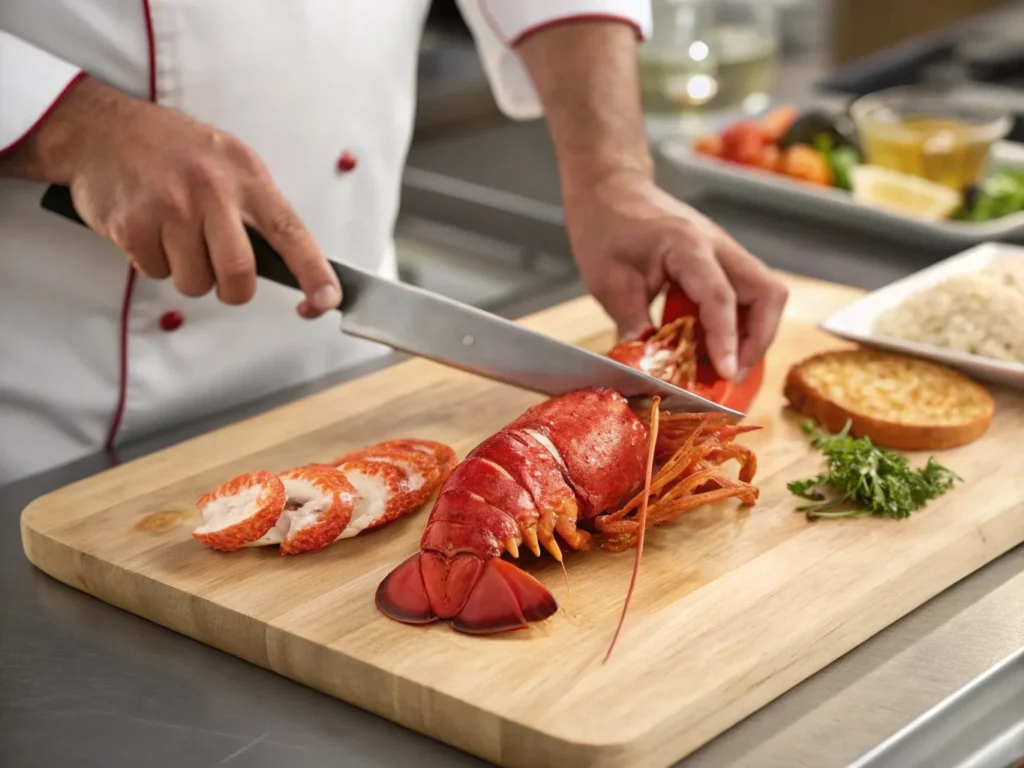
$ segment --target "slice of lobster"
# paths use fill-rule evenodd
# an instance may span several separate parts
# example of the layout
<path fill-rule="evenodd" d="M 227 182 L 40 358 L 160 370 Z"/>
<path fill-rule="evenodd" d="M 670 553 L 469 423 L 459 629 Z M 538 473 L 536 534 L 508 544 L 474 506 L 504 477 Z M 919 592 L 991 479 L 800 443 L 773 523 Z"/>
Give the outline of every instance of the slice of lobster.
<path fill-rule="evenodd" d="M 274 527 L 284 511 L 286 504 L 286 492 L 282 479 L 265 469 L 243 474 L 231 479 L 215 490 L 200 497 L 197 501 L 197 506 L 201 511 L 203 522 L 193 531 L 192 536 L 203 543 L 216 549 L 227 551 L 240 549 L 250 543 L 258 540 Z"/>
<path fill-rule="evenodd" d="M 398 504 L 406 513 L 422 506 L 437 489 L 447 474 L 442 474 L 445 469 L 450 473 L 449 459 L 443 456 L 441 460 L 436 459 L 434 451 L 412 445 L 399 445 L 407 441 L 389 441 L 350 453 L 336 459 L 334 463 L 343 472 L 348 463 L 359 460 L 379 462 L 396 466 L 405 473 L 407 480 Z M 443 467 L 441 461 L 445 462 Z"/>
<path fill-rule="evenodd" d="M 458 458 L 456 452 L 450 446 L 436 441 L 419 438 L 404 438 L 386 441 L 382 446 L 401 450 L 410 449 L 432 456 L 439 468 L 441 478 L 446 480 L 458 463 Z"/>
<path fill-rule="evenodd" d="M 696 358 L 694 382 L 686 388 L 705 398 L 739 411 L 746 413 L 759 391 L 764 379 L 764 360 L 759 361 L 748 373 L 742 382 L 736 383 L 719 377 L 709 357 L 704 330 L 698 319 L 698 307 L 678 285 L 672 284 L 667 292 L 662 317 L 662 326 L 667 325 L 682 318 L 694 317 L 693 334 L 693 347 Z M 738 310 L 738 327 L 742 333 L 747 324 L 747 308 L 742 306 Z"/>
<path fill-rule="evenodd" d="M 353 537 L 365 530 L 382 525 L 412 510 L 400 506 L 402 501 L 407 496 L 408 476 L 401 468 L 389 462 L 366 459 L 355 459 L 343 463 L 337 471 L 342 472 L 355 489 L 358 497 L 350 521 L 337 538 L 341 539 Z"/>
<path fill-rule="evenodd" d="M 288 523 L 280 543 L 280 553 L 285 554 L 295 554 L 322 548 L 335 541 L 349 523 L 356 502 L 357 492 L 346 476 L 332 467 L 318 466 L 305 466 L 292 469 L 280 475 L 287 497 L 285 512 L 280 517 Z"/>

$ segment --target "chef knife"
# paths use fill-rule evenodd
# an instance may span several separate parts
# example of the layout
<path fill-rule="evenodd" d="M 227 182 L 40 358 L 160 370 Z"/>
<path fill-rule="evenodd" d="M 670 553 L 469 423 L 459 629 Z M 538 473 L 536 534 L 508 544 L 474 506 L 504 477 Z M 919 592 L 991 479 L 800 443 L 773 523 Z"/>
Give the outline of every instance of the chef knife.
<path fill-rule="evenodd" d="M 647 401 L 656 394 L 662 398 L 661 408 L 677 412 L 714 412 L 741 419 L 744 415 L 591 351 L 555 339 L 498 316 L 417 287 L 384 278 L 344 263 L 329 261 L 342 286 L 341 329 L 344 333 L 511 385 L 553 397 L 587 387 L 609 387 L 630 399 Z M 297 290 L 300 284 L 277 253 L 257 230 L 246 226 L 255 257 L 257 275 Z M 85 226 L 74 207 L 68 186 L 52 185 L 43 196 L 42 207 Z"/>

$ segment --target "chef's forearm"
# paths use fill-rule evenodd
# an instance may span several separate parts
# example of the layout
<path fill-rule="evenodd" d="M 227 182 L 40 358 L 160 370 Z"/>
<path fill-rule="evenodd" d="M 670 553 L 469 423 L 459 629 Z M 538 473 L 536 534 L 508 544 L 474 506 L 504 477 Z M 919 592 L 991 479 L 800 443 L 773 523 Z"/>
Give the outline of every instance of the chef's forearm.
<path fill-rule="evenodd" d="M 98 130 L 108 130 L 117 123 L 120 103 L 130 98 L 90 77 L 83 77 L 69 87 L 60 99 L 35 127 L 11 150 L 0 155 L 0 177 L 20 178 L 29 180 L 65 184 L 70 183 L 76 156 L 80 155 L 89 140 L 89 135 Z"/>
<path fill-rule="evenodd" d="M 549 129 L 556 149 L 564 194 L 572 194 L 611 176 L 624 173 L 653 178 L 653 163 L 648 147 L 639 95 L 636 31 L 630 25 L 610 20 L 582 20 L 565 22 L 539 30 L 518 43 L 517 49 L 543 105 Z"/>

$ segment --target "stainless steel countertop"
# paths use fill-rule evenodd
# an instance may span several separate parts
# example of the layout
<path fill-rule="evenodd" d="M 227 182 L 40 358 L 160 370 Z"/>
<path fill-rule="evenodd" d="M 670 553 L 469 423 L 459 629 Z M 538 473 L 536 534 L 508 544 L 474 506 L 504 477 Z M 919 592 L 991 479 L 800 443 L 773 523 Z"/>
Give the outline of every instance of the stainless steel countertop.
<path fill-rule="evenodd" d="M 109 467 L 115 459 L 101 454 L 0 489 L 0 763 L 9 768 L 48 766 L 279 766 L 484 765 L 481 761 L 119 610 L 61 584 L 33 569 L 21 551 L 18 521 L 21 510 L 37 496 Z M 842 767 L 1024 642 L 1024 545 L 957 584 L 739 724 L 684 761 L 683 766 Z M 558 223 L 557 184 L 551 152 L 542 124 L 501 124 L 459 137 L 434 139 L 411 150 L 405 210 L 508 235 L 529 246 L 550 251 L 565 247 Z M 770 264 L 807 275 L 872 289 L 949 254 L 935 251 L 915 252 L 864 236 L 740 208 L 720 200 L 695 202 Z M 131 459 L 305 395 L 394 361 L 389 359 L 339 377 L 287 392 L 199 425 L 191 425 L 123 449 L 120 460 Z M 582 286 L 575 284 L 501 312 L 512 318 L 582 294 Z M 684 189 L 670 169 L 660 168 L 665 185 L 680 194 Z M 467 194 L 477 205 L 452 206 Z"/>

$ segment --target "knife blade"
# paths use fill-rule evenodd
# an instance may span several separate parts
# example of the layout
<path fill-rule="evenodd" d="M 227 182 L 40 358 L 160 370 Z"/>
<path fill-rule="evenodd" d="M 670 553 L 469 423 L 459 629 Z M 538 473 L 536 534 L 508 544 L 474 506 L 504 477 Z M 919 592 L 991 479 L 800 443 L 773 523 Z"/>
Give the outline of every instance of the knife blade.
<path fill-rule="evenodd" d="M 725 414 L 737 420 L 745 415 L 601 355 L 558 340 L 493 314 L 421 288 L 382 277 L 341 262 L 329 261 L 343 288 L 339 308 L 343 333 L 507 384 L 552 397 L 587 387 L 610 387 L 631 400 L 649 401 L 655 395 L 661 396 L 661 408 L 677 412 L 705 412 Z M 288 287 L 299 289 L 298 281 L 277 252 L 256 229 L 246 226 L 259 276 Z M 68 187 L 52 184 L 43 196 L 41 207 L 87 227 L 75 209 Z"/>

